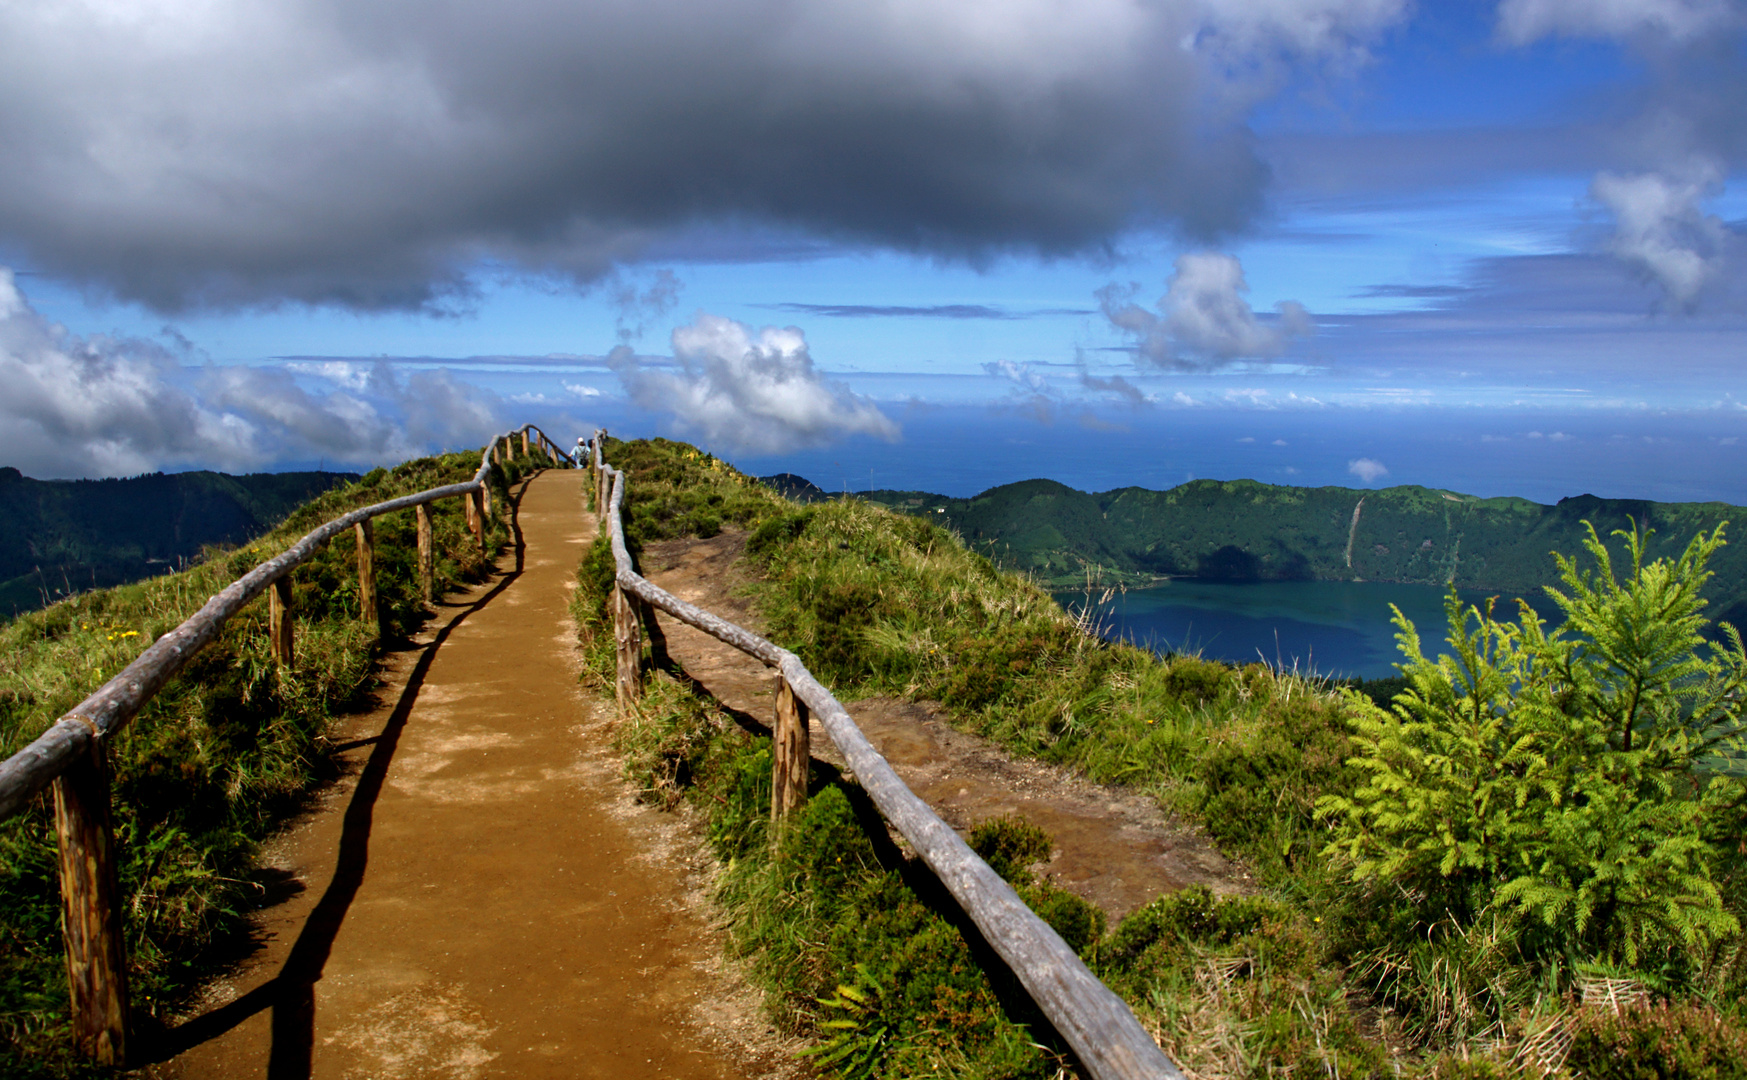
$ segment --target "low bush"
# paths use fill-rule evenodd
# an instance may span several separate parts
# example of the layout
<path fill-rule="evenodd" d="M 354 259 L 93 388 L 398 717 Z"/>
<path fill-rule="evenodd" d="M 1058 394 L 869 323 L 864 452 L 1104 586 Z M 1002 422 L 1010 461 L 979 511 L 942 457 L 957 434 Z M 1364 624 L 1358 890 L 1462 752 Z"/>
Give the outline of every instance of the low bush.
<path fill-rule="evenodd" d="M 1747 1080 L 1747 1027 L 1703 1004 L 1625 1008 L 1587 1008 L 1579 1011 L 1574 1027 L 1571 1047 L 1565 1063 L 1571 1073 L 1586 1080 Z"/>
<path fill-rule="evenodd" d="M 1714 825 L 1740 807 L 1741 782 L 1700 769 L 1701 757 L 1739 744 L 1742 691 L 1747 688 L 1747 656 L 1731 627 L 1720 642 L 1707 641 L 1699 594 L 1721 531 L 1697 537 L 1678 560 L 1644 563 L 1644 536 L 1625 535 L 1631 565 L 1618 581 L 1607 550 L 1591 531 L 1588 549 L 1597 569 L 1586 572 L 1561 557 L 1566 590 L 1553 593 L 1566 614 L 1565 626 L 1549 633 L 1526 603 L 1516 624 L 1448 599 L 1451 654 L 1426 659 L 1414 627 L 1399 615 L 1408 687 L 1388 712 L 1354 696 L 1355 764 L 1364 778 L 1349 792 L 1327 794 L 1318 805 L 1332 832 L 1326 852 L 1370 898 L 1388 897 L 1356 954 L 1379 974 L 1378 987 L 1427 1014 L 1429 971 L 1440 968 L 1465 979 L 1482 1024 L 1502 1022 L 1508 1011 L 1541 989 L 1564 992 L 1584 966 L 1605 966 L 1672 995 L 1702 989 L 1742 992 L 1739 971 L 1718 969 L 1719 946 L 1739 942 L 1742 896 L 1726 897 L 1719 887 L 1741 859 L 1737 841 L 1713 843 Z"/>

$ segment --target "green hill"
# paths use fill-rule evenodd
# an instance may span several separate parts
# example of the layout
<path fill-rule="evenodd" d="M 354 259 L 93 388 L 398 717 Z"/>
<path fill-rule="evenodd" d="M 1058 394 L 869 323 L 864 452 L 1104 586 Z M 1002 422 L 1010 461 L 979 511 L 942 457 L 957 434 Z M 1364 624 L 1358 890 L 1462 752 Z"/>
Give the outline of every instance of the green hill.
<path fill-rule="evenodd" d="M 1066 586 L 1084 582 L 1089 569 L 1107 581 L 1139 582 L 1177 576 L 1232 581 L 1297 580 L 1377 580 L 1442 584 L 1522 595 L 1558 581 L 1552 551 L 1579 552 L 1586 519 L 1603 535 L 1639 520 L 1656 531 L 1651 556 L 1677 556 L 1696 531 L 1730 520 L 1747 527 L 1742 509 L 1722 503 L 1669 503 L 1576 496 L 1550 506 L 1516 498 L 1485 498 L 1413 485 L 1366 491 L 1339 487 L 1297 488 L 1250 481 L 1196 480 L 1163 492 L 1133 487 L 1089 495 L 1050 480 L 1027 480 L 957 499 L 916 491 L 870 491 L 858 497 L 943 523 L 1003 566 L 1029 572 L 1047 585 Z M 1726 546 L 1713 562 L 1714 617 L 1747 624 L 1747 541 Z"/>
<path fill-rule="evenodd" d="M 45 481 L 24 477 L 16 468 L 0 468 L 0 620 L 39 608 L 70 593 L 134 581 L 170 570 L 198 556 L 205 545 L 242 543 L 266 531 L 302 503 L 337 484 L 356 479 L 354 473 L 304 472 L 234 476 L 209 471 L 145 475 L 126 479 Z"/>

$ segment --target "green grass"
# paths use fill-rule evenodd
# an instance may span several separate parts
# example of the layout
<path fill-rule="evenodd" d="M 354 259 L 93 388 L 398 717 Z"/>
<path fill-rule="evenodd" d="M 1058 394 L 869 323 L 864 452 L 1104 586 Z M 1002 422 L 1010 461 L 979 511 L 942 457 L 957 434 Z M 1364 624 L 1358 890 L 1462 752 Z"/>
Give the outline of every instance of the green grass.
<path fill-rule="evenodd" d="M 609 459 L 631 472 L 632 539 L 683 534 L 700 507 L 730 506 L 751 531 L 746 550 L 763 574 L 752 594 L 774 641 L 793 650 L 842 699 L 881 693 L 942 701 L 954 723 L 996 740 L 1015 753 L 1069 765 L 1098 780 L 1132 786 L 1203 826 L 1227 853 L 1248 864 L 1262 888 L 1255 897 L 1220 900 L 1196 891 L 1159 899 L 1086 947 L 1083 955 L 1181 1061 L 1205 1076 L 1519 1076 L 1549 1033 L 1587 1022 L 1571 1002 L 1585 972 L 1525 967 L 1505 926 L 1493 922 L 1436 948 L 1374 947 L 1405 927 L 1389 883 L 1355 889 L 1345 866 L 1327 855 L 1328 825 L 1315 817 L 1319 797 L 1356 788 L 1355 699 L 1339 687 L 1256 664 L 1238 667 L 1103 643 L 1030 580 L 1001 572 L 934 523 L 853 500 L 801 506 L 745 491 L 751 482 L 675 443 L 610 446 Z M 939 1037 L 938 1016 L 899 1003 L 963 993 L 952 965 L 903 968 L 900 946 L 839 928 L 876 925 L 903 902 L 871 884 L 896 870 L 856 849 L 844 817 L 806 821 L 831 861 L 798 870 L 784 862 L 784 839 L 763 836 L 757 799 L 768 800 L 768 751 L 659 678 L 651 698 L 622 736 L 632 772 L 656 801 L 691 800 L 708 820 L 727 868 L 722 896 L 734 918 L 736 947 L 754 959 L 779 1018 L 830 1048 L 816 1057 L 846 1075 L 1033 1075 L 1054 1059 L 1003 1056 L 1026 1020 L 985 980 L 1003 1010 L 999 1021 L 963 1023 L 964 1042 Z M 1741 1034 L 1743 947 L 1738 935 L 1706 962 L 1713 981 L 1674 991 L 1722 1047 Z M 600 549 L 585 559 L 577 609 L 584 624 L 598 618 L 612 563 Z M 1637 1043 L 1665 1045 L 1662 1021 L 1649 1014 L 1622 1019 Z M 1743 874 L 1730 862 L 1719 884 L 1734 911 L 1741 911 Z M 831 885 L 838 855 L 855 849 L 856 885 Z M 923 873 L 897 877 L 924 898 Z M 597 662 L 610 674 L 610 646 L 595 643 Z M 1617 972 L 1657 986 L 1656 972 Z M 862 951 L 837 950 L 843 933 Z"/>
<path fill-rule="evenodd" d="M 268 653 L 265 598 L 244 609 L 111 743 L 114 821 L 136 1032 L 170 1016 L 241 934 L 262 890 L 252 877 L 256 849 L 331 771 L 327 735 L 339 716 L 369 704 L 378 628 L 360 621 L 354 540 L 341 535 L 294 573 L 296 664 L 282 672 Z M 10 756 L 231 581 L 323 522 L 357 507 L 471 478 L 479 462 L 477 452 L 408 461 L 328 492 L 297 509 L 276 529 L 237 551 L 214 551 L 188 571 L 75 597 L 0 627 L 0 754 Z M 0 1075 L 66 1076 L 84 1070 L 71 1053 L 51 805 L 46 791 L 26 812 L 0 824 Z M 389 638 L 410 634 L 428 617 L 418 597 L 414 510 L 375 519 L 376 571 L 381 628 Z M 467 531 L 459 499 L 433 505 L 438 595 L 487 575 L 491 561 Z M 494 505 L 502 507 L 508 490 L 534 463 L 520 458 L 493 472 Z M 493 554 L 509 537 L 500 517 L 491 523 L 486 543 Z"/>

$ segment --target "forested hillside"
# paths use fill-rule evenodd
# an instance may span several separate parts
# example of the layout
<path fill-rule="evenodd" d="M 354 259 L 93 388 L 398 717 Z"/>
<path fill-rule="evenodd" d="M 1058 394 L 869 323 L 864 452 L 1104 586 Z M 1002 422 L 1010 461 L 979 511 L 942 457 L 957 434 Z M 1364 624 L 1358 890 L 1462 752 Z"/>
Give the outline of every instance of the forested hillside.
<path fill-rule="evenodd" d="M 1516 498 L 1482 498 L 1416 486 L 1361 490 L 1337 487 L 1297 488 L 1256 482 L 1197 480 L 1163 492 L 1131 487 L 1090 495 L 1049 480 L 1031 480 L 994 488 L 966 500 L 919 492 L 871 491 L 860 497 L 945 524 L 1003 566 L 1032 573 L 1048 585 L 1083 583 L 1088 567 L 1095 567 L 1107 580 L 1181 576 L 1223 580 L 1382 580 L 1444 584 L 1522 594 L 1559 581 L 1551 551 L 1581 551 L 1587 520 L 1604 536 L 1637 520 L 1655 530 L 1650 557 L 1676 557 L 1697 532 L 1740 517 L 1739 509 L 1722 503 L 1669 503 L 1576 496 L 1550 506 Z M 1747 620 L 1747 544 L 1729 544 L 1711 561 L 1713 616 L 1739 624 Z"/>
<path fill-rule="evenodd" d="M 0 620 L 31 610 L 73 592 L 125 583 L 167 571 L 198 555 L 205 545 L 240 543 L 258 536 L 315 495 L 358 477 L 353 473 L 303 472 L 234 476 L 208 471 L 146 475 L 125 479 L 44 481 L 23 477 L 16 468 L 0 468 Z"/>

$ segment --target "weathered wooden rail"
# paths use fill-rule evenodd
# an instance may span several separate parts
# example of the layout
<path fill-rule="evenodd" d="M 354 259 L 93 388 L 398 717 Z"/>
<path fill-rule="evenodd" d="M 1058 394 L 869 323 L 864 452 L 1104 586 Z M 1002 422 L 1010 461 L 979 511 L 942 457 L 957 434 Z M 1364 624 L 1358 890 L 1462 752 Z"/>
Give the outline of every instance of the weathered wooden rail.
<path fill-rule="evenodd" d="M 1127 1005 L 1090 972 L 1071 948 L 922 800 L 910 791 L 830 692 L 818 682 L 794 654 L 714 614 L 680 600 L 636 573 L 625 545 L 621 518 L 626 476 L 602 460 L 603 432 L 598 432 L 590 447 L 597 510 L 607 526 L 617 571 L 612 601 L 617 661 L 616 695 L 621 707 L 629 707 L 641 693 L 641 634 L 636 598 L 777 669 L 773 758 L 773 817 L 782 817 L 806 801 L 809 762 L 808 715 L 815 715 L 880 813 L 907 841 L 944 884 L 1096 1080 L 1184 1080 L 1182 1073 L 1146 1032 Z"/>
<path fill-rule="evenodd" d="M 199 611 L 147 647 L 139 656 L 27 746 L 0 764 L 0 821 L 21 812 L 44 787 L 53 786 L 67 962 L 74 1035 L 85 1055 L 102 1064 L 125 1065 L 129 1006 L 110 808 L 107 742 L 206 645 L 218 636 L 228 619 L 263 592 L 268 592 L 271 647 L 277 661 L 290 665 L 294 655 L 290 574 L 334 537 L 351 528 L 356 533 L 362 619 L 377 622 L 372 519 L 411 507 L 417 514 L 418 570 L 424 599 L 433 596 L 434 558 L 430 505 L 442 498 L 463 498 L 469 529 L 483 550 L 485 523 L 492 511 L 488 478 L 494 465 L 510 460 L 518 436 L 523 456 L 544 455 L 557 467 L 569 467 L 573 461 L 537 427 L 528 425 L 490 441 L 473 479 L 359 508 L 323 524 L 211 597 Z"/>

